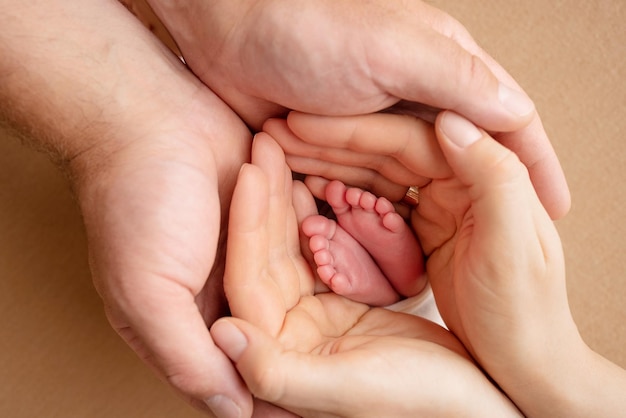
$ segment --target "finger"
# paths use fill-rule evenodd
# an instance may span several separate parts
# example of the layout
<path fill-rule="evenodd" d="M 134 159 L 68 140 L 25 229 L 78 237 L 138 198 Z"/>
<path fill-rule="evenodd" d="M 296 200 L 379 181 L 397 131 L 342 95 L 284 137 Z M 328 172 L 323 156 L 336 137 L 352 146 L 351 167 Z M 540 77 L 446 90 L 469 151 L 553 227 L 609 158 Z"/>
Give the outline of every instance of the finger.
<path fill-rule="evenodd" d="M 173 282 L 160 280 L 159 295 L 148 285 L 154 281 L 144 277 L 147 289 L 138 297 L 139 292 L 134 292 L 127 301 L 130 305 L 123 314 L 109 305 L 107 309 L 107 315 L 112 325 L 120 335 L 139 356 L 150 365 L 187 399 L 199 408 L 203 407 L 198 400 L 203 401 L 205 409 L 209 408 L 220 418 L 227 418 L 250 414 L 252 410 L 252 399 L 249 391 L 227 357 L 213 342 L 206 325 L 198 310 L 192 294 Z M 122 318 L 132 318 L 130 321 Z"/>
<path fill-rule="evenodd" d="M 342 385 L 330 376 L 336 376 L 338 363 L 330 360 L 331 356 L 312 356 L 291 351 L 284 351 L 279 342 L 249 323 L 233 318 L 218 320 L 211 328 L 211 333 L 217 344 L 235 363 L 238 370 L 255 396 L 293 411 L 310 409 L 322 412 L 337 412 L 342 410 L 344 406 L 336 396 L 336 386 Z M 350 405 L 346 405 L 345 409 L 350 409 Z"/>
<path fill-rule="evenodd" d="M 320 116 L 294 112 L 288 115 L 287 121 L 289 128 L 301 141 L 324 148 L 333 148 L 352 151 L 358 154 L 373 156 L 386 156 L 399 163 L 402 169 L 423 177 L 436 178 L 449 176 L 450 170 L 440 150 L 431 124 L 410 116 L 383 113 L 370 115 L 335 117 Z M 389 170 L 385 170 L 390 161 L 384 160 L 384 164 L 368 166 L 393 181 L 398 182 L 393 176 L 397 166 L 389 166 Z M 405 185 L 415 185 L 414 179 Z"/>
<path fill-rule="evenodd" d="M 485 316 L 452 319 L 448 325 L 465 341 L 471 335 L 484 335 L 485 329 L 490 328 L 495 331 L 486 337 L 484 346 L 495 347 L 501 342 L 489 339 L 494 336 L 498 341 L 504 329 L 509 333 L 509 341 L 525 341 L 536 337 L 537 330 L 543 327 L 547 318 L 565 318 L 569 313 L 563 282 L 564 272 L 562 247 L 555 227 L 533 188 L 528 171 L 515 154 L 462 117 L 452 112 L 444 112 L 438 117 L 436 126 L 442 148 L 458 178 L 467 188 L 472 207 L 464 218 L 469 221 L 460 233 L 468 235 L 469 239 L 459 241 L 455 249 L 455 269 L 460 275 L 464 271 L 469 274 L 464 283 L 480 283 L 480 286 L 466 286 L 467 300 L 487 300 L 491 312 L 499 312 L 497 316 L 491 315 L 487 325 Z M 435 293 L 444 292 L 445 280 L 438 283 L 435 279 L 432 283 Z M 490 356 L 482 356 L 477 352 L 480 361 L 489 368 Z M 536 301 L 536 310 L 528 311 L 528 300 Z M 463 323 L 462 328 L 458 326 L 457 319 Z M 457 300 L 459 306 L 464 302 Z"/>
<path fill-rule="evenodd" d="M 369 169 L 381 173 L 392 181 L 402 184 L 414 184 L 422 177 L 411 171 L 401 163 L 395 159 L 386 155 L 354 151 L 331 143 L 319 145 L 305 142 L 291 131 L 284 120 L 272 119 L 265 123 L 264 129 L 277 140 L 287 155 L 291 156 L 290 166 L 294 171 L 298 171 L 297 167 L 292 166 L 293 158 L 300 159 L 311 163 L 311 168 L 305 166 L 305 170 L 315 169 L 315 162 L 318 161 L 322 164 L 334 166 L 339 165 L 347 167 L 356 167 Z"/>
<path fill-rule="evenodd" d="M 313 195 L 311 191 L 303 182 L 295 181 L 293 187 L 293 202 L 298 225 L 300 225 L 305 218 L 318 214 L 316 204 L 313 198 Z M 327 184 L 329 181 L 319 178 L 318 178 L 322 183 Z"/>
<path fill-rule="evenodd" d="M 226 263 L 224 279 L 224 287 L 232 313 L 255 324 L 275 336 L 282 325 L 286 310 L 283 300 L 282 293 L 268 273 L 270 232 L 268 222 L 270 207 L 269 186 L 267 176 L 260 168 L 249 164 L 242 167 L 232 198 L 229 223 Z"/>
<path fill-rule="evenodd" d="M 298 233 L 298 225 L 293 204 L 292 177 L 281 148 L 269 134 L 262 132 L 255 136 L 251 160 L 263 170 L 270 183 L 270 202 L 268 224 L 270 251 L 267 268 L 276 285 L 282 293 L 285 307 L 288 310 L 296 304 L 302 294 L 310 294 L 312 287 L 312 277 L 308 272 L 308 267 L 300 252 L 300 243 Z"/>
<path fill-rule="evenodd" d="M 438 117 L 436 126 L 442 148 L 458 178 L 469 188 L 477 236 L 496 237 L 510 247 L 503 249 L 515 252 L 509 248 L 523 247 L 527 244 L 520 235 L 537 236 L 537 230 L 553 231 L 552 222 L 539 201 L 530 181 L 528 171 L 515 154 L 480 130 L 466 119 L 452 112 L 444 112 Z"/>
<path fill-rule="evenodd" d="M 547 135 L 538 114 L 535 114 L 530 124 L 519 130 L 494 134 L 494 138 L 517 154 L 520 159 L 528 169 L 532 183 L 539 198 L 553 220 L 558 219 L 566 215 L 570 208 L 571 202 L 571 197 L 565 176 L 559 161 Z M 509 85 L 521 89 L 513 77 L 490 56 L 476 45 L 474 53 L 482 59 L 500 80 Z M 455 38 L 459 40 L 463 37 L 459 36 Z M 466 48 L 472 48 L 469 44 Z"/>
<path fill-rule="evenodd" d="M 268 135 L 264 133 L 259 133 L 254 138 L 251 160 L 253 164 L 261 169 L 267 179 L 269 188 L 268 230 L 272 232 L 269 235 L 271 251 L 275 251 L 284 247 L 286 234 L 285 218 L 291 202 L 291 179 L 290 174 L 286 173 L 287 168 L 282 151 Z"/>
<path fill-rule="evenodd" d="M 528 169 L 533 186 L 540 200 L 553 219 L 560 219 L 568 213 L 571 205 L 571 198 L 565 175 L 555 152 L 547 138 L 539 118 L 537 116 L 530 125 L 520 131 L 504 133 L 493 135 L 498 141 L 517 154 L 520 159 Z"/>
<path fill-rule="evenodd" d="M 456 108 L 447 107 L 463 115 L 476 124 L 488 130 L 502 132 L 494 136 L 498 141 L 516 153 L 529 170 L 532 182 L 539 197 L 546 209 L 553 219 L 561 218 L 568 212 L 571 204 L 571 198 L 563 170 L 536 111 L 529 124 L 518 129 L 496 129 L 490 119 L 499 117 L 488 112 L 483 116 L 479 117 L 468 112 L 461 106 Z M 522 88 L 506 70 L 477 44 L 466 29 L 459 23 L 453 19 L 447 17 L 431 20 L 432 27 L 442 35 L 451 39 L 470 54 L 479 58 L 499 81 L 500 85 L 508 86 L 515 91 L 521 92 Z M 471 92 L 463 86 L 458 86 L 464 92 L 463 99 L 471 102 L 479 97 L 473 98 L 464 94 Z M 471 80 L 480 76 L 477 74 L 467 80 L 471 87 L 480 87 Z M 477 107 L 477 112 L 484 112 Z M 418 106 L 418 113 L 422 109 Z"/>
<path fill-rule="evenodd" d="M 383 196 L 393 202 L 400 201 L 406 192 L 409 186 L 396 183 L 376 171 L 359 167 L 354 167 L 305 158 L 291 156 L 287 156 L 287 160 L 289 164 L 295 171 L 307 174 L 307 175 L 342 181 L 344 184 L 370 191 L 378 196 Z M 429 182 L 429 178 L 418 176 L 413 184 L 421 187 Z M 316 197 L 325 200 L 324 195 L 315 194 Z"/>
<path fill-rule="evenodd" d="M 318 211 L 312 193 L 305 184 L 299 181 L 294 181 L 293 190 L 293 203 L 296 216 L 299 241 L 299 249 L 306 263 L 302 268 L 304 271 L 301 275 L 300 286 L 301 284 L 301 295 L 309 295 L 329 291 L 328 287 L 319 280 L 316 275 L 316 266 L 313 255 L 308 244 L 309 238 L 301 232 L 300 226 L 305 219 L 310 216 L 317 215 Z"/>
<path fill-rule="evenodd" d="M 325 200 L 325 190 L 327 186 L 331 181 L 323 177 L 315 176 L 307 176 L 304 181 L 306 186 L 313 196 L 320 200 Z M 318 214 L 316 213 L 312 213 L 311 215 Z"/>
<path fill-rule="evenodd" d="M 269 191 L 269 204 L 267 222 L 268 256 L 268 262 L 266 267 L 270 269 L 269 274 L 275 280 L 278 287 L 287 290 L 293 273 L 290 269 L 292 267 L 288 259 L 286 243 L 287 237 L 287 224 L 286 220 L 288 211 L 291 206 L 291 175 L 286 173 L 287 168 L 282 150 L 278 147 L 273 139 L 265 133 L 259 133 L 254 138 L 252 149 L 252 163 L 261 169 L 268 181 Z M 278 269 L 273 268 L 278 265 Z"/>
<path fill-rule="evenodd" d="M 287 251 L 292 263 L 296 270 L 296 274 L 300 297 L 314 294 L 316 277 L 314 271 L 311 267 L 312 256 L 306 244 L 305 237 L 300 232 L 300 224 L 305 213 L 316 213 L 316 206 L 311 194 L 303 183 L 295 180 L 292 187 L 292 209 L 288 218 L 288 230 L 289 234 Z"/>
<path fill-rule="evenodd" d="M 290 351 L 282 348 L 277 340 L 271 338 L 250 324 L 233 318 L 225 318 L 216 322 L 211 329 L 214 339 L 235 363 L 238 370 L 255 396 L 305 416 L 422 416 L 418 411 L 425 412 L 418 402 L 407 409 L 402 403 L 415 397 L 416 390 L 431 403 L 438 403 L 440 389 L 460 377 L 458 373 L 440 373 L 451 368 L 460 373 L 463 381 L 468 380 L 483 385 L 487 382 L 473 364 L 436 344 L 423 340 L 408 340 L 394 337 L 389 346 L 380 345 L 359 349 L 363 341 L 372 341 L 382 336 L 378 333 L 351 340 L 337 350 L 325 354 Z M 432 386 L 432 379 L 415 379 L 414 373 L 401 371 L 387 360 L 396 356 L 411 360 L 409 369 L 419 370 L 426 376 L 436 376 L 445 380 L 445 384 Z M 399 380 L 414 383 L 408 386 L 397 382 L 386 385 L 385 399 L 389 402 L 380 408 L 380 367 L 388 371 L 393 370 L 400 375 Z M 394 350 L 391 354 L 378 352 L 373 359 L 367 360 L 372 351 L 386 349 Z M 354 344 L 354 350 L 350 351 L 350 344 Z M 439 405 L 432 410 L 444 407 Z"/>
<path fill-rule="evenodd" d="M 499 131 L 515 131 L 530 123 L 535 112 L 534 105 L 525 93 L 513 86 L 502 83 L 486 63 L 476 53 L 479 48 L 459 23 L 444 12 L 420 2 L 413 5 L 410 13 L 397 14 L 392 25 L 380 19 L 379 26 L 366 41 L 368 46 L 366 50 L 371 71 L 377 83 L 387 92 L 401 99 L 422 103 L 442 109 L 452 109 L 488 130 Z"/>
<path fill-rule="evenodd" d="M 254 401 L 254 412 L 251 418 L 298 418 L 300 416 L 276 406 L 268 402 L 256 398 Z"/>

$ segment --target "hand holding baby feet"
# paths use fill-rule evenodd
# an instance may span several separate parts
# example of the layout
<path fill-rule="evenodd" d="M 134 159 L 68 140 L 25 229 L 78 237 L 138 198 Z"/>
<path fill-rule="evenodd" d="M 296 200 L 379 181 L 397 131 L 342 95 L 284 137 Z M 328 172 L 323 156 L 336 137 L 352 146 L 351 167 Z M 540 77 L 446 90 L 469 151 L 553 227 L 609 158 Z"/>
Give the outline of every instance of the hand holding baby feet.
<path fill-rule="evenodd" d="M 334 292 L 361 302 L 377 305 L 383 305 L 395 302 L 399 295 L 410 296 L 418 294 L 426 284 L 423 259 L 421 248 L 416 238 L 389 201 L 357 188 L 348 188 L 338 180 L 328 183 L 325 192 L 326 198 L 337 216 L 337 223 L 322 216 L 307 217 L 302 226 L 303 232 L 310 237 L 309 247 L 314 253 L 320 279 L 326 283 Z"/>
<path fill-rule="evenodd" d="M 519 416 L 513 405 L 488 379 L 474 363 L 456 337 L 448 331 L 424 318 L 358 303 L 332 292 L 317 293 L 314 287 L 315 278 L 299 251 L 297 220 L 312 213 L 304 195 L 306 191 L 301 182 L 289 187 L 284 171 L 285 162 L 280 149 L 266 134 L 259 134 L 253 142 L 252 163 L 241 169 L 231 206 L 224 281 L 233 317 L 220 319 L 211 327 L 211 334 L 217 344 L 230 358 L 254 396 L 303 417 L 372 417 L 457 416 L 461 414 L 472 416 Z M 275 410 L 261 416 L 278 416 Z M 266 412 L 255 408 L 255 417 Z"/>

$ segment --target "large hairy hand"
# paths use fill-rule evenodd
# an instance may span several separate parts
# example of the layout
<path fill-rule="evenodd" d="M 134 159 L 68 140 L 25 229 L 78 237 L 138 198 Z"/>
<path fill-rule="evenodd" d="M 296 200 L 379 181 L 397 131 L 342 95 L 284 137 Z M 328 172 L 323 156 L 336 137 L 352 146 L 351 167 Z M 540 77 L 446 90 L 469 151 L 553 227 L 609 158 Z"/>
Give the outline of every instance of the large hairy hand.
<path fill-rule="evenodd" d="M 299 0 L 195 1 L 177 2 L 165 0 L 148 0 L 175 39 L 187 63 L 197 76 L 220 96 L 253 128 L 258 129 L 266 118 L 284 114 L 287 109 L 323 115 L 349 115 L 375 112 L 392 106 L 398 111 L 434 119 L 433 109 L 452 109 L 489 131 L 501 133 L 496 138 L 515 152 L 530 169 L 533 182 L 543 202 L 553 217 L 563 216 L 569 208 L 569 196 L 565 180 L 556 157 L 531 101 L 506 71 L 478 46 L 462 25 L 445 13 L 420 1 L 381 0 L 369 1 Z"/>
<path fill-rule="evenodd" d="M 223 295 L 222 282 L 227 216 L 234 180 L 241 164 L 249 158 L 249 134 L 241 122 L 215 97 L 199 91 L 197 97 L 204 97 L 202 108 L 212 112 L 185 113 L 183 118 L 173 112 L 150 127 L 152 135 L 138 139 L 105 155 L 98 155 L 102 150 L 95 148 L 77 158 L 74 163 L 92 167 L 77 178 L 77 191 L 88 235 L 90 260 L 94 281 L 104 301 L 107 315 L 113 327 L 144 361 L 151 365 L 193 404 L 206 408 L 202 401 L 215 408 L 212 398 L 216 393 L 234 399 L 244 409 L 251 409 L 251 399 L 229 361 L 211 340 L 208 327 L 214 320 L 228 312 Z M 85 162 L 97 156 L 99 161 Z"/>
<path fill-rule="evenodd" d="M 249 157 L 250 134 L 244 123 L 116 1 L 89 1 L 79 7 L 71 0 L 37 0 L 23 3 L 3 0 L 0 6 L 0 117 L 37 146 L 52 153 L 67 168 L 84 218 L 94 281 L 103 299 L 110 322 L 136 353 L 194 404 L 205 409 L 220 410 L 224 398 L 232 399 L 244 412 L 252 410 L 252 398 L 227 357 L 213 344 L 207 327 L 224 311 L 221 283 L 223 238 L 230 198 L 238 169 Z"/>
<path fill-rule="evenodd" d="M 475 365 L 457 339 L 448 331 L 422 318 L 356 303 L 332 293 L 315 294 L 312 273 L 299 251 L 298 220 L 316 210 L 311 197 L 301 183 L 296 183 L 292 199 L 292 180 L 279 147 L 267 134 L 258 134 L 254 140 L 252 163 L 242 169 L 232 202 L 225 281 L 225 286 L 234 318 L 224 318 L 214 324 L 211 332 L 218 345 L 231 357 L 254 395 L 277 404 L 302 416 L 365 416 L 456 416 L 469 411 L 477 416 L 496 413 L 500 416 L 518 416 L 515 408 L 488 380 Z"/>

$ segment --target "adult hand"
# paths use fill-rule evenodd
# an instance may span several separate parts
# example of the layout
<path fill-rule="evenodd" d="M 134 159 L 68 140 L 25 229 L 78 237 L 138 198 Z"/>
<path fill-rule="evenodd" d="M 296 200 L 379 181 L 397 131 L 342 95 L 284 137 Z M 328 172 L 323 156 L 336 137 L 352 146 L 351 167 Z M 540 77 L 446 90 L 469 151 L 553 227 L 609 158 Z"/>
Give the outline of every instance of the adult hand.
<path fill-rule="evenodd" d="M 626 386 L 626 373 L 591 351 L 581 339 L 568 307 L 561 244 L 553 224 L 533 189 L 526 169 L 516 156 L 458 114 L 445 112 L 438 117 L 434 132 L 448 165 L 437 171 L 417 149 L 417 143 L 432 143 L 434 129 L 423 122 L 393 115 L 374 115 L 355 117 L 332 118 L 299 114 L 290 115 L 289 125 L 275 121 L 269 125 L 279 141 L 296 154 L 290 158 L 297 169 L 308 168 L 311 173 L 341 180 L 364 177 L 363 183 L 391 199 L 400 200 L 408 182 L 415 181 L 420 187 L 420 203 L 411 213 L 411 221 L 427 256 L 426 270 L 440 311 L 447 325 L 489 374 L 527 416 L 611 416 L 624 408 L 619 394 Z M 607 387 L 600 399 L 592 387 L 600 385 Z M 318 192 L 325 180 L 307 182 Z M 390 133 L 383 145 L 374 139 L 382 133 Z M 298 156 L 305 149 L 319 162 Z M 327 149 L 334 144 L 342 148 Z M 400 164 L 403 170 L 394 170 Z"/>
<path fill-rule="evenodd" d="M 540 356 L 531 349 L 546 349 L 538 340 L 555 347 L 572 342 L 578 337 L 567 303 L 563 255 L 559 237 L 555 227 L 534 192 L 526 169 L 514 153 L 499 144 L 464 118 L 452 112 L 444 112 L 438 118 L 435 126 L 442 150 L 454 173 L 451 177 L 437 178 L 420 190 L 420 203 L 412 213 L 411 222 L 428 256 L 428 273 L 442 316 L 450 328 L 494 376 L 501 376 L 524 357 Z"/>
<path fill-rule="evenodd" d="M 394 106 L 396 111 L 432 117 L 434 108 L 453 109 L 489 131 L 498 132 L 497 139 L 517 153 L 530 170 L 533 182 L 544 204 L 553 217 L 558 218 L 568 212 L 570 200 L 563 173 L 531 101 L 506 71 L 478 46 L 462 25 L 443 12 L 420 1 L 380 0 L 366 2 L 356 1 L 259 0 L 237 1 L 226 0 L 177 2 L 166 0 L 148 0 L 170 31 L 190 68 L 237 112 L 253 128 L 258 129 L 266 118 L 284 114 L 287 109 L 323 115 L 345 115 L 370 113 Z"/>
<path fill-rule="evenodd" d="M 85 223 L 89 246 L 90 264 L 95 285 L 104 301 L 107 316 L 112 326 L 139 356 L 180 392 L 193 405 L 206 409 L 205 401 L 219 416 L 238 416 L 227 409 L 251 410 L 251 397 L 228 360 L 212 342 L 208 329 L 215 319 L 227 314 L 222 285 L 227 213 L 234 180 L 241 164 L 248 159 L 249 135 L 238 119 L 206 91 L 198 91 L 196 97 L 202 102 L 201 107 L 211 111 L 176 115 L 171 114 L 160 123 L 154 123 L 145 132 L 145 136 L 108 155 L 97 155 L 99 149 L 80 156 L 75 162 L 86 167 L 77 179 L 77 194 Z M 105 157 L 105 164 L 87 160 Z M 210 128 L 202 128 L 210 118 L 214 120 Z"/>
<path fill-rule="evenodd" d="M 248 415 L 252 409 L 252 397 L 229 360 L 213 343 L 207 327 L 224 311 L 221 277 L 223 270 L 223 228 L 236 175 L 242 163 L 249 159 L 250 133 L 242 121 L 184 67 L 180 60 L 159 44 L 125 9 L 115 2 L 95 1 L 79 7 L 71 0 L 21 2 L 2 1 L 0 7 L 0 117 L 38 147 L 48 151 L 67 168 L 84 218 L 94 281 L 102 297 L 110 323 L 139 355 L 194 405 L 228 416 L 229 407 Z"/>
<path fill-rule="evenodd" d="M 234 318 L 223 318 L 210 328 L 215 341 L 233 360 L 254 395 L 277 404 L 302 416 L 444 416 L 477 415 L 519 416 L 518 410 L 496 389 L 473 363 L 455 337 L 443 328 L 421 318 L 353 302 L 333 293 L 315 294 L 312 272 L 299 252 L 298 221 L 316 210 L 311 197 L 301 183 L 296 183 L 292 200 L 292 181 L 280 148 L 266 133 L 256 135 L 253 146 L 252 163 L 242 169 L 233 198 L 230 219 L 225 285 Z"/>
<path fill-rule="evenodd" d="M 440 145 L 454 173 L 451 179 L 435 179 L 422 190 L 420 203 L 413 213 L 412 223 L 428 255 L 427 270 L 439 309 L 450 330 L 460 339 L 477 360 L 527 416 L 611 416 L 622 411 L 625 403 L 619 393 L 626 388 L 626 373 L 591 351 L 582 340 L 568 306 L 563 251 L 556 228 L 533 190 L 527 170 L 517 157 L 467 120 L 451 111 L 438 116 L 435 126 Z M 593 385 L 605 385 L 609 387 L 599 398 L 595 399 Z"/>

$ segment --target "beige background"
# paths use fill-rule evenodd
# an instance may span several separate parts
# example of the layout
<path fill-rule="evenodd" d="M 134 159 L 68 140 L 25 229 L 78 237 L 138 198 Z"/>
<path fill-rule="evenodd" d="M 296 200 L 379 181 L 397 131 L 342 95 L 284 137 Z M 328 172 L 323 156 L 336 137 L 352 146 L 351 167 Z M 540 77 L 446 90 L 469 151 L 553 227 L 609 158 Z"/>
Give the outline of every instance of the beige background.
<path fill-rule="evenodd" d="M 626 3 L 620 0 L 590 1 L 497 0 L 457 1 L 432 1 L 464 23 L 480 44 L 510 71 L 536 102 L 568 177 L 573 196 L 572 213 L 558 223 L 566 253 L 569 291 L 574 316 L 586 341 L 600 353 L 626 368 L 626 292 L 625 273 L 626 215 L 626 140 L 626 85 Z M 200 415 L 185 405 L 141 363 L 108 326 L 99 299 L 91 284 L 86 260 L 85 239 L 79 215 L 65 181 L 45 157 L 21 146 L 18 142 L 0 133 L 0 364 L 0 417 L 195 417 Z"/>

